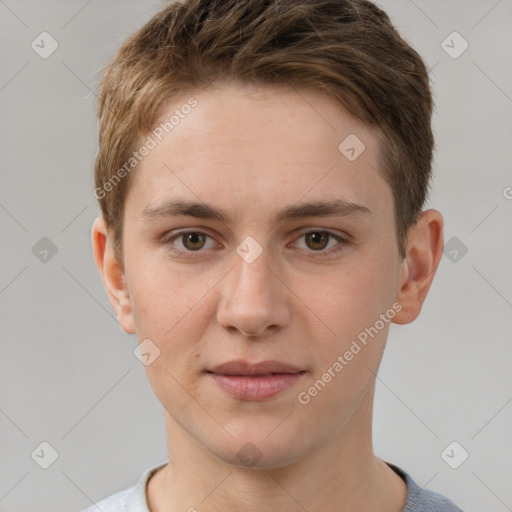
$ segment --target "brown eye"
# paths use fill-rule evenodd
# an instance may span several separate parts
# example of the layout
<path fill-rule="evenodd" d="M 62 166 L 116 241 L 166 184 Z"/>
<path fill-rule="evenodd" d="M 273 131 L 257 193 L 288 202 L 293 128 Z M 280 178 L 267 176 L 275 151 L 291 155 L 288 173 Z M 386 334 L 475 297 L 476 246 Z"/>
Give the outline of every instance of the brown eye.
<path fill-rule="evenodd" d="M 300 233 L 298 241 L 294 246 L 305 252 L 307 256 L 313 258 L 333 256 L 344 250 L 350 243 L 347 239 L 332 232 L 318 229 L 311 229 Z"/>
<path fill-rule="evenodd" d="M 188 232 L 181 235 L 183 245 L 185 248 L 192 251 L 201 249 L 204 245 L 207 237 L 203 234 L 198 232 Z"/>
<path fill-rule="evenodd" d="M 182 231 L 172 234 L 170 233 L 164 236 L 161 240 L 161 244 L 166 247 L 170 254 L 179 258 L 186 258 L 190 259 L 195 258 L 202 258 L 211 253 L 210 249 L 216 249 L 216 244 L 214 238 L 206 233 L 199 231 L 189 230 L 187 231 Z"/>
<path fill-rule="evenodd" d="M 327 245 L 331 236 L 328 232 L 318 231 L 315 231 L 304 234 L 307 246 L 314 250 L 320 250 L 324 249 Z"/>

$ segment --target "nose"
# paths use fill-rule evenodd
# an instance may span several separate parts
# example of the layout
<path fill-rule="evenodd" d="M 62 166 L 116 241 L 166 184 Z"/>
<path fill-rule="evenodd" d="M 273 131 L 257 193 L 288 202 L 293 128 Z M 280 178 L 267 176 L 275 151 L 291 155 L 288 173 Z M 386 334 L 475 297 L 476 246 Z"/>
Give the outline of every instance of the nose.
<path fill-rule="evenodd" d="M 221 290 L 221 297 L 217 312 L 217 322 L 223 327 L 233 332 L 238 331 L 244 335 L 257 337 L 265 335 L 266 331 L 273 332 L 283 328 L 290 321 L 290 312 L 287 294 L 287 289 L 276 274 L 279 274 L 273 269 L 265 250 L 259 257 L 250 263 L 246 262 L 235 252 L 233 256 L 234 266 Z"/>

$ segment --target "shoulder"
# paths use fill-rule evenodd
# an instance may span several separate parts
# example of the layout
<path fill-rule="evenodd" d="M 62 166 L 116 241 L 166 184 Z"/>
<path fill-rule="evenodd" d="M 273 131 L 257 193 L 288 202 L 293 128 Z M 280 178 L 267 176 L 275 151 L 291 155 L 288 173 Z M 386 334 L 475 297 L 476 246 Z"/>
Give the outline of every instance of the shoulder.
<path fill-rule="evenodd" d="M 403 512 L 424 512 L 464 512 L 450 500 L 444 496 L 434 491 L 423 489 L 418 486 L 418 492 L 413 495 L 410 500 L 408 500 L 407 505 Z"/>
<path fill-rule="evenodd" d="M 417 484 L 407 472 L 392 464 L 386 463 L 404 479 L 407 485 L 407 499 L 405 507 L 401 512 L 464 512 L 459 507 L 446 497 L 438 493 L 431 490 L 424 489 Z"/>
<path fill-rule="evenodd" d="M 103 512 L 127 512 L 127 505 L 129 497 L 132 492 L 133 488 L 129 488 L 118 492 L 114 494 L 105 498 L 93 505 L 81 511 L 82 512 L 98 512 L 99 509 Z"/>
<path fill-rule="evenodd" d="M 145 470 L 139 478 L 136 484 L 130 487 L 117 492 L 109 496 L 81 511 L 82 512 L 149 512 L 146 497 L 146 490 L 147 482 L 156 471 L 166 465 L 167 460 L 155 466 Z"/>

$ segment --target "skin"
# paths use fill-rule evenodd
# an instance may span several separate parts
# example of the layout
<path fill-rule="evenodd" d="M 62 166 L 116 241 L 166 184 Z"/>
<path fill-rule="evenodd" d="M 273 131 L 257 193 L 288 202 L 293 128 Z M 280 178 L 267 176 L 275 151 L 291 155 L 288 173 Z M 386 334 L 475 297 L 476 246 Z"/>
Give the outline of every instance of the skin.
<path fill-rule="evenodd" d="M 389 323 L 306 405 L 299 403 L 297 393 L 308 389 L 345 352 L 361 331 L 375 323 L 395 302 L 402 306 L 391 321 L 398 324 L 410 323 L 418 316 L 440 260 L 443 246 L 443 218 L 437 210 L 426 210 L 409 232 L 406 259 L 400 259 L 395 233 L 392 191 L 378 171 L 379 130 L 361 125 L 328 96 L 310 89 L 260 88 L 224 84 L 194 96 L 199 105 L 138 165 L 126 198 L 123 231 L 123 265 L 114 256 L 112 238 L 102 218 L 95 220 L 92 236 L 95 260 L 122 328 L 142 341 L 149 337 L 161 351 L 159 357 L 145 369 L 149 382 L 164 408 L 170 463 L 152 477 L 146 491 L 151 512 L 244 510 L 248 511 L 372 511 L 399 512 L 405 506 L 407 488 L 403 480 L 373 453 L 371 426 L 375 378 L 385 347 Z M 239 358 L 255 361 L 273 359 L 294 364 L 308 371 L 300 383 L 270 399 L 261 402 L 238 400 L 225 394 L 203 371 L 217 364 Z M 369 208 L 370 214 L 310 217 L 273 222 L 276 211 L 299 202 L 340 199 Z M 186 216 L 143 217 L 142 212 L 172 199 L 188 199 L 227 211 L 227 221 Z M 356 134 L 367 148 L 355 161 L 349 161 L 337 147 L 350 134 Z M 259 257 L 248 264 L 235 250 L 247 236 L 252 236 L 263 249 Z M 253 467 L 243 466 L 236 454 L 249 441 L 262 453 Z M 310 229 L 327 231 L 351 241 L 345 244 L 332 237 L 320 242 L 300 233 Z M 202 241 L 169 237 L 184 228 L 210 235 Z M 184 100 L 174 102 L 162 118 L 168 118 Z M 182 255 L 172 252 L 172 247 L 185 251 Z"/>

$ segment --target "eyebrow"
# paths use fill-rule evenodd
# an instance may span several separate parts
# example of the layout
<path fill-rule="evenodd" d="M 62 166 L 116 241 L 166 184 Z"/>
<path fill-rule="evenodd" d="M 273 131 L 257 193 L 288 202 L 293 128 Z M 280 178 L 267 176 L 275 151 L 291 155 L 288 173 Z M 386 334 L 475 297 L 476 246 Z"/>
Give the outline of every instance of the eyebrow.
<path fill-rule="evenodd" d="M 285 207 L 277 212 L 274 216 L 273 222 L 277 223 L 282 221 L 302 218 L 313 217 L 335 216 L 346 217 L 357 216 L 361 214 L 371 215 L 371 211 L 365 206 L 349 202 L 339 199 L 335 199 L 330 201 L 318 201 L 301 203 Z M 157 218 L 169 218 L 177 216 L 189 216 L 206 219 L 215 219 L 225 222 L 229 222 L 229 214 L 224 210 L 215 208 L 207 204 L 193 201 L 177 200 L 171 200 L 153 207 L 147 206 L 141 213 L 141 217 L 146 220 L 151 220 Z"/>

